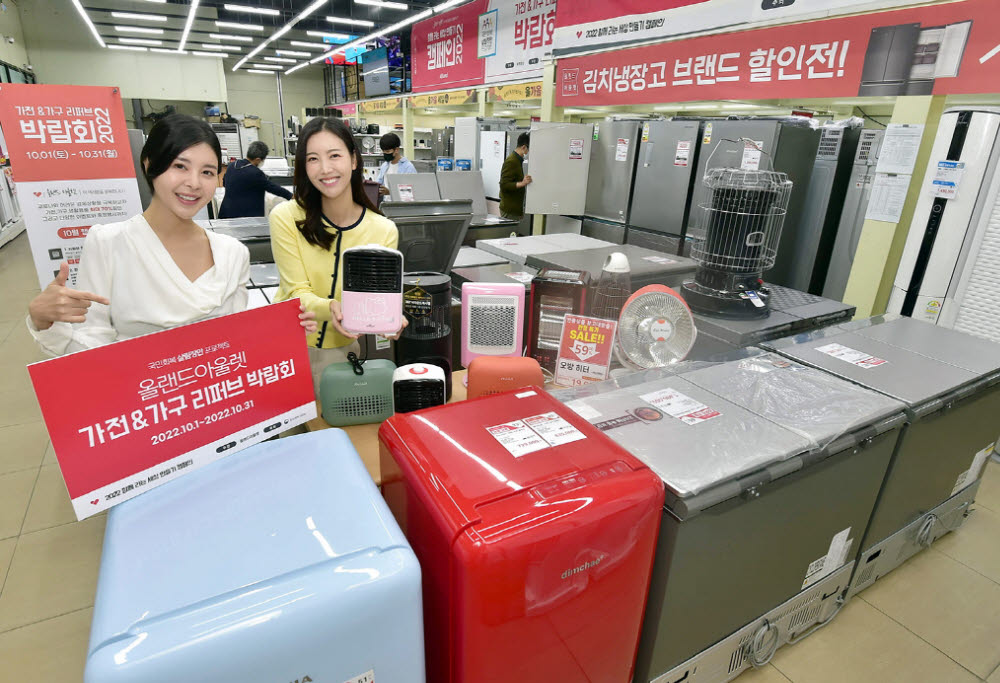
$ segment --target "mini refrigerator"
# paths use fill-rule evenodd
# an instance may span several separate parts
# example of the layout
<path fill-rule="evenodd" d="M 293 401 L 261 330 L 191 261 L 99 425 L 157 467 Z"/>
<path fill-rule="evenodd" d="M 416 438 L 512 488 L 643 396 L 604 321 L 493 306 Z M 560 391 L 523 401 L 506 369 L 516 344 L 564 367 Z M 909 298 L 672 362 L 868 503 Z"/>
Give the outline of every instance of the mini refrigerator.
<path fill-rule="evenodd" d="M 634 681 L 728 681 L 755 662 L 766 662 L 777 647 L 800 639 L 837 614 L 863 531 L 867 525 L 904 419 L 902 403 L 773 355 L 759 355 L 710 366 L 683 363 L 672 370 L 654 370 L 555 394 L 654 470 L 663 480 L 667 493 Z"/>
<path fill-rule="evenodd" d="M 411 543 L 424 571 L 425 623 L 428 680 L 437 683 L 630 683 L 663 499 L 661 480 L 632 456 L 540 388 L 527 388 L 389 418 L 379 430 L 383 495 Z"/>
<path fill-rule="evenodd" d="M 766 344 L 788 358 L 819 368 L 906 403 L 908 423 L 895 452 L 871 522 L 865 534 L 849 594 L 859 592 L 949 531 L 957 529 L 963 522 L 976 495 L 982 469 L 995 448 L 1000 429 L 1000 346 L 974 337 L 910 319 L 876 318 Z"/>
<path fill-rule="evenodd" d="M 269 683 L 299 680 L 350 682 L 380 680 L 420 683 L 425 682 L 420 570 L 416 558 L 344 431 L 332 429 L 262 443 L 114 507 L 108 514 L 85 676 L 85 682 L 169 683 L 212 680 Z"/>

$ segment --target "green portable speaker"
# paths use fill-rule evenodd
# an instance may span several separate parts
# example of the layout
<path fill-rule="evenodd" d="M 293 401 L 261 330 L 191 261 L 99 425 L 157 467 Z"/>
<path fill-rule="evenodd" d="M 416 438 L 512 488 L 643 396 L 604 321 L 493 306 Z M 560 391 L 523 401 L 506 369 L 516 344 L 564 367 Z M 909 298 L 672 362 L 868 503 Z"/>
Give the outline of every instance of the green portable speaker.
<path fill-rule="evenodd" d="M 324 371 L 321 379 L 320 392 L 323 419 L 330 425 L 335 427 L 382 422 L 393 415 L 393 375 L 396 365 L 387 359 L 373 359 L 364 362 L 362 375 L 355 374 L 353 363 L 347 362 L 331 364 Z"/>

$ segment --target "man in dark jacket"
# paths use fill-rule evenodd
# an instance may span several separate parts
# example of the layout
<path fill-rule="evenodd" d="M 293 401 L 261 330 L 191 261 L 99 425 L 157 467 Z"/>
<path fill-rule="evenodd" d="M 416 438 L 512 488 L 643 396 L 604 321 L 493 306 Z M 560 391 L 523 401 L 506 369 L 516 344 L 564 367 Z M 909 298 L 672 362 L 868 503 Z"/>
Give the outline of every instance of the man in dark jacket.
<path fill-rule="evenodd" d="M 523 162 L 529 151 L 529 133 L 521 133 L 518 138 L 516 147 L 511 155 L 505 160 L 501 170 L 500 181 L 500 211 L 503 218 L 520 221 L 524 215 L 525 187 L 532 182 L 531 176 L 523 174 Z"/>
<path fill-rule="evenodd" d="M 267 156 L 269 150 L 266 144 L 260 141 L 255 141 L 249 145 L 246 158 L 237 161 L 228 168 L 223 182 L 226 192 L 219 211 L 219 218 L 257 217 L 265 215 L 265 191 L 286 199 L 292 199 L 292 193 L 271 181 L 258 167 Z"/>

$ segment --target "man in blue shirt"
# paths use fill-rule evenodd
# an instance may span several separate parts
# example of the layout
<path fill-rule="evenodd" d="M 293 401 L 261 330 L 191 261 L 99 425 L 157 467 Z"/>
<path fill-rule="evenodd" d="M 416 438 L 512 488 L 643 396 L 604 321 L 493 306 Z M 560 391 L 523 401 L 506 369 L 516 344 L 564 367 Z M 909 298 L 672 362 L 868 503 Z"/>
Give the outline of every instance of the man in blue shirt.
<path fill-rule="evenodd" d="M 402 173 L 417 173 L 416 169 L 412 163 L 402 155 L 400 138 L 394 133 L 387 133 L 380 138 L 380 147 L 382 151 L 384 160 L 381 166 L 377 180 L 380 185 L 379 191 L 380 195 L 388 195 L 389 191 L 384 177 L 389 174 Z"/>
<path fill-rule="evenodd" d="M 219 218 L 257 217 L 265 215 L 265 191 L 287 199 L 292 199 L 292 193 L 271 181 L 258 167 L 267 156 L 269 149 L 266 144 L 260 141 L 255 141 L 249 145 L 246 158 L 234 162 L 227 170 L 223 182 L 226 192 L 219 210 Z"/>

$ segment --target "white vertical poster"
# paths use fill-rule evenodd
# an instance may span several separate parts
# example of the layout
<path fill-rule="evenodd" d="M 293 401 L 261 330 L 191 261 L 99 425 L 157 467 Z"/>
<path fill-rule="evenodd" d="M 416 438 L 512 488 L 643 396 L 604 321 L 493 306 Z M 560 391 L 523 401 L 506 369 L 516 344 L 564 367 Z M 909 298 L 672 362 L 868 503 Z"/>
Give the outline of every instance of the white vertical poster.
<path fill-rule="evenodd" d="M 556 0 L 489 0 L 489 14 L 494 20 L 488 27 L 495 32 L 495 38 L 492 42 L 492 54 L 480 52 L 485 60 L 485 83 L 491 83 L 534 78 L 542 76 L 544 58 L 551 56 L 556 14 Z"/>
<path fill-rule="evenodd" d="M 0 123 L 6 131 L 12 170 L 41 288 L 47 287 L 64 260 L 70 264 L 70 285 L 74 284 L 84 237 L 92 225 L 121 221 L 142 211 L 118 88 L 56 85 L 1 84 L 0 89 Z"/>

